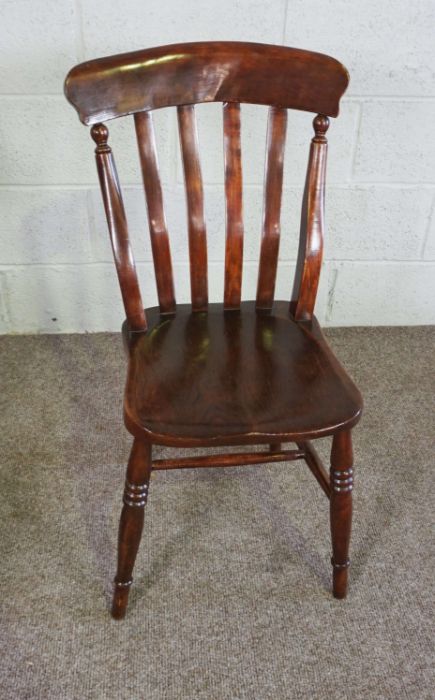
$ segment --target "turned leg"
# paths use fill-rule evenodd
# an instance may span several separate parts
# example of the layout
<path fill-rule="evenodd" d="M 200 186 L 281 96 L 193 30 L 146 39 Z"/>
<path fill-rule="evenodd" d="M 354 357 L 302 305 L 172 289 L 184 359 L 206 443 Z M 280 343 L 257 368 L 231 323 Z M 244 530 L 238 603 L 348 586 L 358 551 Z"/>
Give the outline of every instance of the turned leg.
<path fill-rule="evenodd" d="M 128 463 L 123 500 L 124 505 L 122 510 L 119 527 L 118 550 L 118 560 L 117 571 L 114 583 L 114 591 L 112 607 L 112 616 L 116 619 L 124 618 L 126 611 L 129 591 L 132 581 L 132 573 L 141 538 L 144 516 L 144 507 L 147 501 L 148 487 L 151 470 L 151 445 L 135 439 L 133 445 Z"/>
<path fill-rule="evenodd" d="M 352 511 L 353 461 L 351 431 L 343 431 L 334 435 L 332 445 L 330 479 L 331 488 L 330 505 L 330 516 L 332 543 L 333 589 L 333 595 L 337 598 L 345 598 L 347 589 L 349 561 L 348 554 L 351 530 Z"/>

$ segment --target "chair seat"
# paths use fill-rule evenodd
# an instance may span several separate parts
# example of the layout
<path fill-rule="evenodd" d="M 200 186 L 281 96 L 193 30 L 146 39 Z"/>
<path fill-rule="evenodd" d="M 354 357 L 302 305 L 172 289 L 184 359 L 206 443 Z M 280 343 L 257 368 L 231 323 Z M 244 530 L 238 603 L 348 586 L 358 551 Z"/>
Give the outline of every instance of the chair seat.
<path fill-rule="evenodd" d="M 176 315 L 160 315 L 159 308 L 147 309 L 148 332 L 131 334 L 129 340 L 129 362 L 124 409 L 127 428 L 135 435 L 159 444 L 176 446 L 225 445 L 275 441 L 299 441 L 331 434 L 339 429 L 352 427 L 358 420 L 362 409 L 361 395 L 329 348 L 316 320 L 296 323 L 289 316 L 287 302 L 275 302 L 271 312 L 256 312 L 254 302 L 243 302 L 239 311 L 223 311 L 222 304 L 210 304 L 207 312 L 192 312 L 190 305 L 178 305 Z"/>

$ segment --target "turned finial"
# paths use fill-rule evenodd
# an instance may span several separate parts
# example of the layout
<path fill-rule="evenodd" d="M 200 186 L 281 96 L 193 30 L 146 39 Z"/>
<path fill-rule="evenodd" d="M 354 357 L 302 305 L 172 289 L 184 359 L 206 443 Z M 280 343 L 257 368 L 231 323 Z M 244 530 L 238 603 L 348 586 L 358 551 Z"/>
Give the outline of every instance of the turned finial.
<path fill-rule="evenodd" d="M 107 143 L 108 141 L 109 133 L 108 129 L 103 123 L 98 123 L 93 125 L 91 129 L 91 136 L 94 141 L 97 145 L 96 152 L 99 153 L 110 152 L 110 148 Z"/>
<path fill-rule="evenodd" d="M 324 115 L 317 114 L 313 121 L 313 127 L 315 134 L 314 141 L 317 142 L 326 143 L 327 140 L 325 135 L 329 127 L 330 122 L 328 117 Z"/>

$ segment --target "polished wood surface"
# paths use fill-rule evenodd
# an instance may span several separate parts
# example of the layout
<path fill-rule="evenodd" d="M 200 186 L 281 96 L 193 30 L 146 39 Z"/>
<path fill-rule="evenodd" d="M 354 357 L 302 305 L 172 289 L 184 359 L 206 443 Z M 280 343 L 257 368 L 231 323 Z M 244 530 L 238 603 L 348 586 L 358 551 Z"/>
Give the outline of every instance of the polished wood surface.
<path fill-rule="evenodd" d="M 324 203 L 328 118 L 338 114 L 339 101 L 349 81 L 345 68 L 336 60 L 320 54 L 284 47 L 232 42 L 206 42 L 162 47 L 87 62 L 70 71 L 64 90 L 84 123 L 92 125 L 91 134 L 96 143 L 96 159 L 106 216 L 126 314 L 123 333 L 128 365 L 124 404 L 125 423 L 134 438 L 127 474 L 119 533 L 118 562 L 112 611 L 114 618 L 124 617 L 141 533 L 151 471 L 179 468 L 225 467 L 273 462 L 304 461 L 330 501 L 334 596 L 346 596 L 351 518 L 352 461 L 351 430 L 362 414 L 362 397 L 326 343 L 314 313 L 322 259 L 324 228 Z M 133 114 L 145 193 L 158 294 L 159 306 L 144 310 L 129 240 L 126 217 L 106 126 L 98 121 Z M 208 304 L 207 243 L 203 188 L 194 103 L 220 100 L 223 104 L 223 139 L 225 170 L 226 231 L 223 303 Z M 191 304 L 176 305 L 170 248 L 150 110 L 167 106 L 176 106 L 186 193 L 190 266 Z M 291 300 L 274 300 L 279 249 L 283 167 L 288 107 L 316 113 L 303 198 L 298 256 Z M 240 102 L 269 105 L 262 234 L 256 301 L 241 301 L 244 240 Z M 151 460 L 153 443 L 180 448 L 265 444 L 264 450 Z M 333 435 L 330 476 L 325 469 L 311 440 Z M 295 442 L 298 449 L 283 449 L 282 443 Z"/>
<path fill-rule="evenodd" d="M 196 457 L 190 457 L 182 458 L 153 460 L 153 470 L 161 470 L 186 468 L 223 467 L 245 466 L 262 464 L 266 461 L 272 463 L 305 459 L 307 453 L 303 450 L 284 450 L 271 454 L 262 452 L 258 453 L 231 453 L 216 455 L 208 455 Z"/>
<path fill-rule="evenodd" d="M 77 110 L 82 122 L 89 125 L 133 113 L 165 107 L 214 101 L 223 102 L 240 102 L 278 106 L 318 113 L 334 117 L 338 115 L 339 101 L 348 84 L 349 76 L 343 65 L 333 58 L 319 53 L 281 46 L 240 42 L 199 42 L 187 44 L 174 44 L 85 62 L 72 69 L 65 80 L 65 95 Z"/>
<path fill-rule="evenodd" d="M 161 317 L 157 307 L 147 310 L 150 331 L 136 338 L 130 351 L 124 408 L 127 427 L 136 437 L 169 446 L 219 445 L 300 441 L 326 436 L 355 423 L 360 416 L 361 400 L 359 392 L 335 359 L 315 320 L 309 325 L 300 325 L 290 318 L 287 302 L 276 302 L 273 313 L 255 313 L 254 302 L 242 302 L 240 312 L 223 312 L 222 304 L 209 304 L 208 313 L 194 313 L 189 305 L 179 305 L 173 317 Z"/>
<path fill-rule="evenodd" d="M 97 168 L 115 264 L 126 314 L 130 327 L 134 330 L 144 330 L 147 326 L 133 255 L 129 240 L 128 228 L 119 181 L 113 156 L 111 149 L 108 145 L 108 129 L 103 124 L 92 126 L 91 133 L 92 137 L 97 145 L 95 152 Z"/>
<path fill-rule="evenodd" d="M 194 106 L 188 105 L 178 107 L 178 119 L 186 192 L 188 219 L 188 228 L 191 290 L 192 308 L 196 311 L 206 310 L 208 302 L 207 255 L 206 227 L 204 212 L 204 199 L 197 130 Z"/>
<path fill-rule="evenodd" d="M 331 453 L 330 486 L 331 491 L 330 504 L 330 518 L 333 554 L 332 558 L 333 572 L 333 593 L 336 598 L 344 598 L 347 592 L 348 572 L 350 561 L 348 556 L 351 530 L 352 512 L 353 466 L 353 457 L 351 432 L 348 430 L 339 432 L 334 435 Z"/>
<path fill-rule="evenodd" d="M 290 306 L 290 311 L 297 321 L 311 319 L 314 309 L 319 281 L 322 261 L 324 233 L 324 203 L 327 145 L 326 132 L 329 126 L 329 121 L 327 117 L 318 114 L 313 121 L 315 133 L 311 146 L 302 206 L 299 246 L 296 270 Z"/>
<path fill-rule="evenodd" d="M 141 538 L 144 519 L 144 507 L 147 501 L 149 482 L 151 471 L 151 444 L 136 440 L 133 444 L 127 469 L 123 500 L 123 507 L 119 527 L 118 550 L 118 563 L 112 607 L 112 615 L 116 620 L 125 616 L 129 591 L 132 581 L 132 573 Z"/>
<path fill-rule="evenodd" d="M 226 209 L 226 237 L 225 260 L 224 307 L 229 310 L 239 308 L 241 300 L 243 253 L 243 238 L 244 234 L 243 219 L 242 174 L 240 105 L 236 103 L 225 103 L 223 110 L 224 139 L 225 185 Z"/>
<path fill-rule="evenodd" d="M 158 166 L 154 132 L 151 113 L 145 112 L 135 113 L 135 124 L 139 154 L 146 198 L 152 251 L 154 263 L 159 304 L 162 313 L 173 312 L 176 306 L 169 238 L 167 228 L 163 204 L 163 198 Z"/>
<path fill-rule="evenodd" d="M 264 195 L 262 237 L 257 290 L 257 309 L 270 309 L 273 303 L 279 252 L 281 207 L 285 143 L 287 123 L 287 110 L 281 108 L 271 107 L 269 111 L 266 152 L 266 169 Z"/>

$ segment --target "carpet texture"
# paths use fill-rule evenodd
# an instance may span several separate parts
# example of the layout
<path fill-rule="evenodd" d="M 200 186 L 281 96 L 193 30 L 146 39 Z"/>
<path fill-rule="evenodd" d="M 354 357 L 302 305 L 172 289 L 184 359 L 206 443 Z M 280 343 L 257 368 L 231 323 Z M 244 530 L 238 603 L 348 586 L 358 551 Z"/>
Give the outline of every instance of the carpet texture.
<path fill-rule="evenodd" d="M 354 519 L 350 591 L 346 601 L 335 601 L 329 592 L 331 579 L 328 501 L 303 463 L 153 474 L 127 619 L 119 623 L 108 616 L 125 466 L 131 438 L 122 426 L 121 408 L 125 366 L 120 336 L 105 334 L 0 338 L 2 384 L 1 403 L 1 558 L 0 697 L 27 699 L 267 700 L 310 699 L 368 700 L 391 699 L 431 700 L 435 697 L 434 610 L 434 555 L 433 420 L 435 328 L 329 329 L 329 341 L 365 396 L 365 415 L 354 431 L 355 461 Z M 327 461 L 330 440 L 315 443 Z M 155 448 L 156 456 L 174 456 L 172 449 Z"/>

